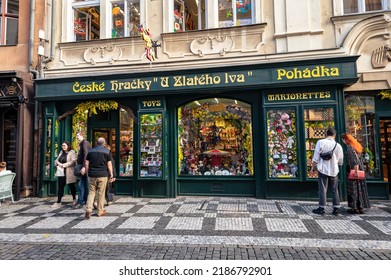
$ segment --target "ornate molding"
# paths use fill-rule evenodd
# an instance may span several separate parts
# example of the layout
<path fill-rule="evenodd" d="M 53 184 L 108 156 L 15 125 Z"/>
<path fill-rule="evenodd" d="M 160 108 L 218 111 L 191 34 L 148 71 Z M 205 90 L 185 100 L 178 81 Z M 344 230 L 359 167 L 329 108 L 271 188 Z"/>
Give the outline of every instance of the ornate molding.
<path fill-rule="evenodd" d="M 231 51 L 234 45 L 234 40 L 227 36 L 207 36 L 195 39 L 190 43 L 190 49 L 192 53 L 202 57 L 207 54 L 219 54 L 223 57 L 227 52 Z"/>
<path fill-rule="evenodd" d="M 388 44 L 385 45 L 380 47 L 374 50 L 372 53 L 371 60 L 373 69 L 374 68 L 383 68 L 387 66 L 388 62 L 390 62 L 391 60 L 391 46 Z"/>
<path fill-rule="evenodd" d="M 109 62 L 111 64 L 120 59 L 122 55 L 122 50 L 120 47 L 112 45 L 106 45 L 104 46 L 95 46 L 91 47 L 86 50 L 85 51 L 83 55 L 85 61 L 94 65 L 97 63 L 105 62 Z"/>

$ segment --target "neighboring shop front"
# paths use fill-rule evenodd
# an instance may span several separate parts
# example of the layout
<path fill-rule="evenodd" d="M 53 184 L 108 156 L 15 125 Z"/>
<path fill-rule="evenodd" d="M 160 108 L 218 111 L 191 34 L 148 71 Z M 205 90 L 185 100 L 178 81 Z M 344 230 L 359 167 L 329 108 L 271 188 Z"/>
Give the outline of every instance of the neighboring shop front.
<path fill-rule="evenodd" d="M 248 196 L 262 198 L 317 198 L 317 180 L 308 173 L 308 166 L 316 141 L 324 137 L 325 128 L 334 125 L 339 132 L 345 131 L 344 87 L 357 81 L 356 56 L 258 65 L 250 65 L 200 70 L 153 72 L 124 75 L 124 74 L 90 77 L 37 80 L 37 100 L 42 103 L 43 113 L 41 160 L 43 167 L 40 195 L 54 195 L 56 191 L 53 162 L 62 141 L 73 141 L 76 127 L 86 129 L 87 139 L 93 143 L 98 136 L 104 136 L 111 148 L 118 174 L 115 189 L 116 194 L 128 194 L 137 197 L 174 197 L 178 195 L 207 195 Z M 108 103 L 113 101 L 119 106 L 88 117 L 85 123 L 76 125 L 74 108 L 85 101 L 92 102 L 104 101 Z M 341 194 L 345 196 L 343 177 L 341 173 Z"/>
<path fill-rule="evenodd" d="M 13 194 L 16 200 L 32 194 L 33 166 L 33 154 L 34 150 L 33 143 L 34 112 L 33 93 L 33 85 L 31 75 L 29 74 L 17 71 L 8 71 L 6 72 L 0 72 L 0 129 L 1 133 L 0 138 L 0 159 L 8 164 L 6 168 L 17 174 L 14 180 Z"/>

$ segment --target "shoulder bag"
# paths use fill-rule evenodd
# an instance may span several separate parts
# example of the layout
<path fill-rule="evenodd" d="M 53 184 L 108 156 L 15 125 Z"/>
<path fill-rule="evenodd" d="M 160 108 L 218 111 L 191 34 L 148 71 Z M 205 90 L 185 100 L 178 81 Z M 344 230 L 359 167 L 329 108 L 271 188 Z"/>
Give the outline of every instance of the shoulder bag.
<path fill-rule="evenodd" d="M 337 145 L 337 141 L 333 149 L 330 151 L 322 153 L 320 153 L 320 157 L 324 160 L 330 160 L 332 157 L 334 151 Z"/>

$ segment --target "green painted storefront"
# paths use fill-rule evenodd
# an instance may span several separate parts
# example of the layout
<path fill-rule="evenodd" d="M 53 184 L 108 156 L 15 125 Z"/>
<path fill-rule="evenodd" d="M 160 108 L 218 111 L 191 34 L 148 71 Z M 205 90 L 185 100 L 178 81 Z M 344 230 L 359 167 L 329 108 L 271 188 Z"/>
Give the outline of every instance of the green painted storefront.
<path fill-rule="evenodd" d="M 58 122 L 58 117 L 75 108 L 80 102 L 106 100 L 113 100 L 134 114 L 134 123 L 132 127 L 132 166 L 120 163 L 120 141 L 128 138 L 128 134 L 120 135 L 122 118 L 119 109 L 92 116 L 87 122 L 88 138 L 91 142 L 98 133 L 107 133 L 114 148 L 113 152 L 116 168 L 121 174 L 130 170 L 131 176 L 118 176 L 115 186 L 115 193 L 131 195 L 135 197 L 174 197 L 180 195 L 194 195 L 245 196 L 261 198 L 288 198 L 315 199 L 317 195 L 317 179 L 309 177 L 306 171 L 309 145 L 308 140 L 308 114 L 333 112 L 327 124 L 333 123 L 338 131 L 345 131 L 344 98 L 343 87 L 357 82 L 356 56 L 335 58 L 277 63 L 176 71 L 110 75 L 104 76 L 73 77 L 36 80 L 36 98 L 42 104 L 42 132 L 40 196 L 56 195 L 56 181 L 53 162 L 61 141 L 72 141 L 72 115 L 67 115 Z M 241 176 L 224 176 L 217 172 L 212 176 L 196 176 L 180 171 L 182 154 L 187 152 L 185 148 L 181 150 L 182 141 L 178 135 L 183 128 L 178 120 L 179 109 L 184 105 L 204 100 L 220 100 L 240 102 L 250 108 L 251 126 L 251 141 L 251 155 L 246 154 L 251 160 L 251 168 L 247 166 L 248 173 Z M 293 164 L 282 164 L 271 156 L 270 140 L 280 136 L 282 131 L 271 132 L 271 117 L 280 116 L 282 112 L 288 112 L 295 126 L 289 126 L 295 137 L 293 142 L 295 154 L 284 162 L 295 160 Z M 373 196 L 383 197 L 382 188 L 369 188 Z M 341 197 L 346 198 L 344 179 L 341 172 Z M 155 140 L 147 140 L 152 135 Z"/>

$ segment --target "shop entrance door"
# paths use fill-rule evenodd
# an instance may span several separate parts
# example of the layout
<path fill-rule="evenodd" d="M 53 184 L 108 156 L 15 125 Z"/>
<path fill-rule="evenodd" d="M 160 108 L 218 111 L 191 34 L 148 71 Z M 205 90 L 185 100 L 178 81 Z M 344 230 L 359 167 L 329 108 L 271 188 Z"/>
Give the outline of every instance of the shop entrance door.
<path fill-rule="evenodd" d="M 116 129 L 114 128 L 93 128 L 92 130 L 92 134 L 91 143 L 93 147 L 96 145 L 96 142 L 99 137 L 103 137 L 108 145 L 109 146 L 112 157 L 115 158 L 116 146 L 116 140 L 115 142 L 116 136 Z"/>
<path fill-rule="evenodd" d="M 391 196 L 391 177 L 390 179 L 391 173 L 391 120 L 384 120 L 380 122 L 381 126 L 381 138 L 382 156 L 383 168 L 384 180 L 388 182 L 389 184 L 389 193 Z"/>
<path fill-rule="evenodd" d="M 7 108 L 0 108 L 0 126 L 1 130 L 0 149 L 0 157 L 1 161 L 5 161 L 7 164 L 7 168 L 13 172 L 15 172 L 16 162 L 17 124 L 17 110 L 11 106 Z"/>

